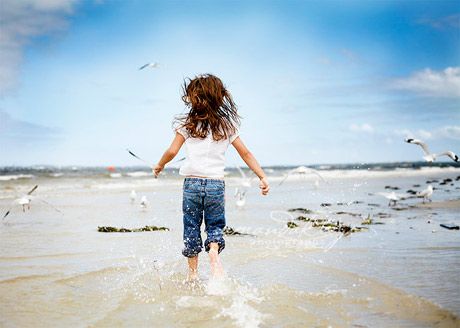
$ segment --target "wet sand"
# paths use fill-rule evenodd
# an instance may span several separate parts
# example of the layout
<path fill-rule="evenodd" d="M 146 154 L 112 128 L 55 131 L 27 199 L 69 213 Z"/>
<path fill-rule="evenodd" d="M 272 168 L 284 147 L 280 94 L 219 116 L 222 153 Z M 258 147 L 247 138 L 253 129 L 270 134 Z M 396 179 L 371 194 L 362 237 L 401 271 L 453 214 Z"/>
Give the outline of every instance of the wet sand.
<path fill-rule="evenodd" d="M 460 251 L 458 232 L 439 228 L 439 223 L 459 222 L 452 197 L 459 198 L 459 193 L 436 190 L 433 196 L 435 207 L 424 206 L 418 198 L 397 205 L 404 210 L 395 211 L 384 197 L 376 195 L 388 185 L 408 189 L 431 178 L 456 177 L 451 171 L 432 176 L 431 171 L 400 177 L 354 173 L 354 178 L 331 178 L 328 184 L 315 187 L 311 179 L 296 179 L 272 190 L 270 197 L 262 198 L 255 185 L 249 190 L 245 208 L 237 208 L 232 197 L 238 179 L 226 179 L 226 214 L 228 226 L 255 236 L 227 236 L 222 261 L 230 279 L 215 284 L 210 278 L 208 258 L 200 256 L 200 282 L 191 285 L 185 281 L 186 262 L 182 255 L 181 180 L 172 178 L 154 180 L 140 179 L 69 179 L 32 181 L 40 185 L 37 194 L 62 210 L 63 215 L 38 202 L 33 202 L 30 212 L 14 211 L 0 227 L 0 326 L 42 327 L 55 326 L 111 326 L 236 327 L 304 326 L 365 327 L 460 327 L 460 278 L 458 274 Z M 368 226 L 368 230 L 347 235 L 312 228 L 311 223 L 297 220 L 297 214 L 286 210 L 300 207 L 311 209 L 319 217 L 341 220 L 358 227 L 369 214 L 384 224 Z M 0 208 L 8 206 L 13 193 L 30 189 L 30 183 L 13 181 L 0 184 Z M 123 233 L 99 233 L 97 226 L 136 228 L 146 225 L 167 226 L 171 231 Z M 150 205 L 146 210 L 128 200 L 131 188 L 150 199 Z M 297 228 L 287 229 L 286 220 L 296 220 Z M 272 219 L 272 211 L 280 211 L 277 220 Z M 340 210 L 354 215 L 336 215 Z"/>
<path fill-rule="evenodd" d="M 417 207 L 422 208 L 432 208 L 434 209 L 439 208 L 444 209 L 459 210 L 460 208 L 460 199 L 455 199 L 457 200 L 438 201 L 422 203 L 416 205 Z"/>

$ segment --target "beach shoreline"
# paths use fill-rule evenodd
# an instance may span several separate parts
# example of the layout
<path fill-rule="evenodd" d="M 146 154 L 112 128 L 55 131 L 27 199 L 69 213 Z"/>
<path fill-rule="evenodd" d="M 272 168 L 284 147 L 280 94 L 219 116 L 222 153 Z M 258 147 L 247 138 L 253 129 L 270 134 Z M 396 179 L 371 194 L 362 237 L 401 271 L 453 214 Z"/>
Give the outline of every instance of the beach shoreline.
<path fill-rule="evenodd" d="M 238 207 L 233 196 L 242 179 L 233 172 L 226 180 L 226 224 L 238 231 L 249 232 L 250 236 L 226 236 L 226 246 L 222 260 L 239 293 L 220 296 L 219 301 L 205 292 L 209 276 L 207 256 L 201 256 L 200 273 L 203 283 L 195 290 L 184 285 L 186 262 L 182 255 L 182 177 L 169 172 L 155 180 L 140 174 L 115 178 L 107 174 L 92 175 L 82 172 L 74 175 L 27 177 L 0 182 L 0 208 L 7 210 L 14 198 L 38 185 L 29 211 L 15 206 L 0 228 L 0 308 L 4 309 L 0 325 L 29 325 L 39 319 L 53 324 L 46 315 L 58 308 L 54 323 L 82 322 L 97 326 L 109 321 L 118 326 L 123 325 L 123 318 L 135 318 L 147 308 L 152 315 L 131 323 L 156 323 L 163 326 L 181 319 L 184 326 L 192 326 L 192 322 L 224 316 L 230 319 L 228 326 L 233 328 L 241 318 L 251 317 L 256 326 L 298 324 L 299 320 L 316 325 L 350 326 L 354 324 L 368 326 L 432 326 L 437 322 L 456 327 L 460 313 L 459 277 L 456 270 L 460 257 L 459 232 L 441 228 L 439 224 L 459 224 L 460 194 L 457 169 L 426 169 L 409 173 L 356 171 L 328 171 L 326 183 L 314 184 L 315 176 L 296 176 L 288 179 L 279 187 L 275 181 L 270 197 L 261 197 L 256 182 L 247 190 L 245 207 Z M 398 193 L 423 190 L 429 183 L 434 186 L 433 202 L 423 204 L 422 199 L 408 198 L 391 207 L 381 193 L 394 190 Z M 316 228 L 299 216 L 319 218 L 367 228 L 347 235 Z M 137 228 L 148 226 L 166 226 L 168 231 L 121 233 L 103 233 L 96 231 L 98 226 Z M 270 172 L 276 182 L 287 170 Z M 209 311 L 203 315 L 194 304 L 205 304 Z M 149 199 L 149 207 L 139 206 L 142 195 Z M 187 313 L 189 320 L 177 316 L 177 308 Z M 62 214 L 37 199 L 43 199 L 59 209 Z M 130 201 L 131 190 L 137 190 L 137 200 Z M 292 312 L 279 311 L 286 304 Z M 19 299 L 24 310 L 14 307 Z M 287 227 L 287 221 L 295 222 L 294 228 Z M 304 211 L 288 211 L 297 208 L 309 209 Z M 363 223 L 370 216 L 375 222 Z M 92 300 L 88 306 L 81 299 Z M 375 313 L 386 313 L 375 318 Z"/>

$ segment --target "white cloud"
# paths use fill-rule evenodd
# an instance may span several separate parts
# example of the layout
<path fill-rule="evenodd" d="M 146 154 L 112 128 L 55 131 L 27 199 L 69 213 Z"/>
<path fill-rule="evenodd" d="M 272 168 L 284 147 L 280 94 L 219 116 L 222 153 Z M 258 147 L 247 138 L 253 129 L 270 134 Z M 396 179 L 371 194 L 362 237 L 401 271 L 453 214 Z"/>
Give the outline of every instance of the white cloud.
<path fill-rule="evenodd" d="M 402 129 L 398 130 L 395 130 L 394 133 L 399 136 L 406 138 L 415 138 L 425 140 L 431 139 L 434 137 L 433 133 L 425 130 L 421 129 L 414 131 L 407 129 Z"/>
<path fill-rule="evenodd" d="M 446 126 L 437 128 L 430 132 L 425 130 L 421 129 L 415 131 L 407 130 L 409 129 L 395 130 L 394 132 L 396 135 L 407 138 L 415 138 L 424 140 L 435 139 L 441 139 L 445 138 L 450 139 L 460 140 L 460 126 Z"/>
<path fill-rule="evenodd" d="M 437 132 L 437 133 L 440 137 L 458 140 L 460 140 L 460 126 L 447 126 L 440 128 Z"/>
<path fill-rule="evenodd" d="M 456 28 L 460 28 L 460 14 L 454 14 L 447 16 L 443 17 L 434 19 L 435 18 L 422 18 L 418 20 L 419 24 L 431 26 L 433 28 L 437 29 Z"/>
<path fill-rule="evenodd" d="M 428 68 L 414 73 L 410 76 L 406 78 L 398 79 L 393 81 L 392 86 L 393 88 L 412 91 L 426 95 L 438 97 L 460 97 L 460 67 L 449 67 L 441 71 L 432 70 Z"/>
<path fill-rule="evenodd" d="M 0 96 L 3 96 L 16 87 L 18 82 L 18 73 L 22 59 L 24 47 L 35 37 L 45 35 L 50 33 L 64 30 L 67 26 L 67 18 L 72 12 L 75 0 L 1 0 L 0 9 L 0 19 L 1 23 L 0 34 Z"/>
<path fill-rule="evenodd" d="M 359 132 L 372 133 L 374 132 L 374 128 L 369 124 L 368 123 L 364 123 L 362 124 L 352 124 L 349 126 L 349 130 L 353 132 Z"/>

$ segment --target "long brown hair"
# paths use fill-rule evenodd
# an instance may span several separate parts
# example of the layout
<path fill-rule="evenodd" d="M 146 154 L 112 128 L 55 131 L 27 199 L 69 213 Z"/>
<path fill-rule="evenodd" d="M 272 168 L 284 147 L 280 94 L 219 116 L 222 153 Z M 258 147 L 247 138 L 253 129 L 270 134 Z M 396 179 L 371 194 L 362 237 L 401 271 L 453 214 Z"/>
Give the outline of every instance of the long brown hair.
<path fill-rule="evenodd" d="M 220 79 L 212 74 L 206 74 L 184 80 L 182 99 L 188 108 L 190 108 L 189 112 L 181 116 L 175 117 L 174 126 L 185 128 L 188 133 L 191 137 L 204 139 L 211 131 L 214 141 L 226 139 L 236 132 L 240 123 L 240 117 L 237 112 L 237 108 L 231 96 Z"/>

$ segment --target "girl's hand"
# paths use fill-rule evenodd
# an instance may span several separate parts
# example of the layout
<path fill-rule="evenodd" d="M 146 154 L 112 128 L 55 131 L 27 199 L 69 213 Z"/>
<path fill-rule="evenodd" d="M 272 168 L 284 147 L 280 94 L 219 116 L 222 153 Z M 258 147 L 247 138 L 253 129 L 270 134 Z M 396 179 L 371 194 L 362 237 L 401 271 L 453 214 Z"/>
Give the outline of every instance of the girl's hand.
<path fill-rule="evenodd" d="M 260 187 L 262 195 L 267 195 L 269 191 L 270 187 L 268 181 L 264 176 L 261 180 L 260 178 L 259 188 Z"/>
<path fill-rule="evenodd" d="M 157 178 L 159 174 L 164 168 L 165 167 L 158 164 L 154 167 L 152 167 L 152 171 L 155 177 L 156 178 Z"/>

